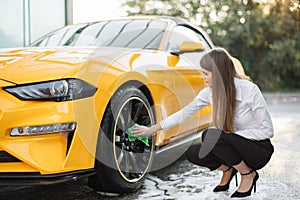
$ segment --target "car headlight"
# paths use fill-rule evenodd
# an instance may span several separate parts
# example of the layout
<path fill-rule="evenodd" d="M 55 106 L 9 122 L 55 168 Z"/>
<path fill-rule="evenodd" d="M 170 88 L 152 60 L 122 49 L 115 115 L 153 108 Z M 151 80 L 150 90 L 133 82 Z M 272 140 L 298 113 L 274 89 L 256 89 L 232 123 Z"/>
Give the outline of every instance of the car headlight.
<path fill-rule="evenodd" d="M 4 90 L 22 100 L 44 100 L 61 101 L 65 101 L 79 99 L 93 96 L 97 90 L 96 87 L 86 82 L 79 79 L 64 79 L 62 80 L 58 80 L 31 84 L 21 85 L 10 87 L 3 88 Z"/>

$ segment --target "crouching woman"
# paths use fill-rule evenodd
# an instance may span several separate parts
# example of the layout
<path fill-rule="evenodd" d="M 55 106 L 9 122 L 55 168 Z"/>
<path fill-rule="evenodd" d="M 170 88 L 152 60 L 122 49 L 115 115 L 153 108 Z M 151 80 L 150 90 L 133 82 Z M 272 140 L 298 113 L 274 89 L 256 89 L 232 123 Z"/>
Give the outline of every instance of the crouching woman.
<path fill-rule="evenodd" d="M 223 171 L 220 183 L 212 190 L 215 192 L 225 191 L 229 189 L 230 182 L 238 171 L 241 175 L 241 181 L 238 188 L 231 196 L 233 198 L 238 198 L 250 196 L 253 188 L 256 192 L 256 183 L 259 178 L 258 170 L 264 167 L 269 161 L 274 150 L 270 140 L 273 136 L 273 128 L 272 121 L 262 94 L 258 87 L 252 82 L 241 77 L 237 74 L 230 55 L 224 48 L 214 48 L 207 53 L 201 58 L 200 63 L 202 78 L 206 83 L 207 87 L 200 91 L 198 95 L 187 106 L 158 123 L 150 127 L 142 126 L 138 126 L 133 130 L 133 134 L 137 136 L 149 136 L 162 129 L 166 130 L 173 126 L 183 122 L 208 104 L 212 104 L 213 126 L 202 133 L 202 143 L 195 144 L 189 147 L 186 153 L 188 160 L 197 165 L 209 168 L 211 170 L 219 170 Z"/>

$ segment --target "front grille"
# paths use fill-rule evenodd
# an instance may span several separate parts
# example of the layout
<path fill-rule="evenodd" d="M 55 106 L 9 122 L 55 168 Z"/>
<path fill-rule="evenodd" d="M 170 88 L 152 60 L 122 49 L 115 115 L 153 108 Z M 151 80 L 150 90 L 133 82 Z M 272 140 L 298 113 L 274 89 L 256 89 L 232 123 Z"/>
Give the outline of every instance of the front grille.
<path fill-rule="evenodd" d="M 7 162 L 21 162 L 21 161 L 8 153 L 4 151 L 0 151 L 0 163 Z"/>

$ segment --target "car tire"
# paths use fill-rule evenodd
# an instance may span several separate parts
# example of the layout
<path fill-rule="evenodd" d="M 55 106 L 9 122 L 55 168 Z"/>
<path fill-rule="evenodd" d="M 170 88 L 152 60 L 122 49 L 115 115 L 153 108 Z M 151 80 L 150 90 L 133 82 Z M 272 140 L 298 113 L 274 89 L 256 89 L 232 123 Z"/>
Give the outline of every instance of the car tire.
<path fill-rule="evenodd" d="M 114 94 L 105 112 L 99 131 L 95 164 L 96 174 L 89 178 L 88 185 L 97 191 L 122 194 L 133 192 L 141 186 L 151 166 L 154 154 L 155 141 L 153 136 L 148 137 L 148 146 L 140 140 L 130 141 L 126 132 L 126 131 L 136 123 L 140 125 L 149 126 L 154 123 L 154 113 L 148 100 L 146 97 L 138 87 L 130 85 L 132 86 L 123 86 Z"/>

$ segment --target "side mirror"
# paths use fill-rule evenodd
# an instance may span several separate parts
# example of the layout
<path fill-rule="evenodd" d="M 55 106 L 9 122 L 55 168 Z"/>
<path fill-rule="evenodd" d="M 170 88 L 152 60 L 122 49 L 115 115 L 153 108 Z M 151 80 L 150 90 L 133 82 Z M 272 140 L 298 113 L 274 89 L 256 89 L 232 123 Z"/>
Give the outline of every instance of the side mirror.
<path fill-rule="evenodd" d="M 179 51 L 174 52 L 170 52 L 174 55 L 179 55 L 185 53 L 200 52 L 205 50 L 205 45 L 201 42 L 185 41 L 183 42 L 182 42 L 179 48 Z"/>
<path fill-rule="evenodd" d="M 180 46 L 180 52 L 193 52 L 204 51 L 205 49 L 205 47 L 203 43 L 201 42 L 196 42 L 187 41 L 183 42 Z"/>

